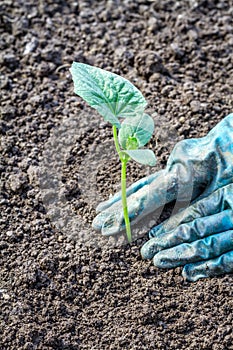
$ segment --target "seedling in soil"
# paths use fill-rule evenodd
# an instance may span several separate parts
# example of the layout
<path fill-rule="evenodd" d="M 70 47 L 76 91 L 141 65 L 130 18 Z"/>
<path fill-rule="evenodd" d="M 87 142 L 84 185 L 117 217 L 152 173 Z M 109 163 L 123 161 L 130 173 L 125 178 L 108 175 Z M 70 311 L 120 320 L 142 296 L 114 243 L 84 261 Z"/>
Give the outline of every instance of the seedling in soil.
<path fill-rule="evenodd" d="M 85 100 L 89 105 L 95 109 L 102 115 L 104 119 L 112 124 L 113 136 L 115 147 L 121 162 L 121 191 L 123 212 L 127 237 L 130 243 L 132 240 L 130 222 L 128 212 L 126 190 L 126 170 L 128 161 L 132 159 L 137 162 L 146 165 L 154 166 L 157 161 L 152 150 L 141 148 L 148 143 L 154 130 L 154 124 L 153 120 L 149 115 L 144 113 L 147 102 L 139 90 L 131 83 L 128 80 L 108 71 L 82 63 L 73 62 L 71 69 L 70 68 L 74 84 L 74 92 Z"/>

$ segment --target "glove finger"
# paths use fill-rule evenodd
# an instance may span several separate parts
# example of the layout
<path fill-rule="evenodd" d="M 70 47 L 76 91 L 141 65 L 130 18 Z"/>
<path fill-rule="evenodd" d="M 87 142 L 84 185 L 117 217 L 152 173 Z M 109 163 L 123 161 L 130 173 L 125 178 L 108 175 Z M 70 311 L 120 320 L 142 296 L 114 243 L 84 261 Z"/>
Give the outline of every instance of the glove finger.
<path fill-rule="evenodd" d="M 233 191 L 233 183 L 226 186 L 217 190 L 207 197 L 199 201 L 174 215 L 163 223 L 153 228 L 149 231 L 149 238 L 162 236 L 161 235 L 165 232 L 171 231 L 181 224 L 186 223 L 192 221 L 197 218 L 209 216 L 220 212 L 225 210 L 229 208 L 233 209 L 233 199 L 231 194 Z"/>
<path fill-rule="evenodd" d="M 132 184 L 133 185 L 129 186 L 126 193 L 128 198 L 131 194 L 132 194 L 136 192 L 141 188 L 146 185 L 150 184 L 156 177 L 161 176 L 161 172 L 163 172 L 163 170 L 159 172 L 158 172 L 147 177 L 145 177 Z M 117 192 L 117 193 L 107 200 L 100 203 L 99 204 L 96 209 L 97 214 L 98 213 L 107 209 L 119 201 L 121 201 L 121 191 Z"/>
<path fill-rule="evenodd" d="M 231 251 L 224 254 L 217 258 L 210 260 L 202 262 L 194 263 L 185 265 L 183 269 L 182 274 L 184 278 L 185 279 L 189 281 L 194 282 L 200 279 L 200 278 L 204 278 L 216 276 L 226 273 L 232 273 L 233 271 L 233 251 Z"/>
<path fill-rule="evenodd" d="M 111 234 L 110 231 L 111 231 L 111 227 L 114 227 L 114 232 L 116 231 L 117 227 L 120 229 L 120 225 L 123 219 L 122 215 L 122 209 L 121 202 L 117 202 L 112 206 L 111 210 L 109 209 L 100 212 L 94 219 L 92 223 L 92 227 L 96 230 L 102 230 L 102 228 L 105 230 L 109 229 L 109 234 Z"/>
<path fill-rule="evenodd" d="M 228 231 L 219 233 L 191 243 L 184 243 L 169 249 L 163 250 L 159 252 L 155 255 L 153 259 L 154 265 L 160 268 L 171 268 L 185 265 L 189 263 L 192 263 L 200 261 L 207 260 L 220 256 L 220 255 L 233 249 L 233 229 Z"/>
<path fill-rule="evenodd" d="M 158 173 L 156 180 L 152 181 L 149 185 L 145 185 L 139 189 L 136 193 L 132 193 L 127 199 L 127 204 L 130 221 L 134 224 L 135 223 L 144 216 L 154 211 L 169 202 L 175 199 L 177 195 L 177 172 L 168 172 L 164 170 Z M 118 233 L 125 228 L 121 201 L 120 200 L 107 209 L 100 212 L 93 221 L 92 225 L 95 230 L 102 230 L 102 234 L 107 235 Z"/>
<path fill-rule="evenodd" d="M 233 229 L 233 211 L 229 209 L 222 212 L 209 216 L 202 218 L 198 218 L 188 223 L 181 224 L 175 229 L 168 232 L 164 232 L 148 241 L 142 246 L 141 251 L 143 258 L 148 259 L 152 259 L 155 254 L 159 251 L 173 247 L 179 245 L 183 243 L 189 243 L 211 235 L 217 233 L 232 229 Z"/>
<path fill-rule="evenodd" d="M 110 208 L 106 210 L 99 213 L 95 218 L 92 223 L 93 228 L 97 230 L 101 230 L 101 233 L 106 236 L 113 235 L 118 233 L 125 229 L 125 225 L 122 207 L 122 202 L 117 202 Z M 140 190 L 143 192 L 141 194 L 140 191 L 128 198 L 127 203 L 129 219 L 132 221 L 136 222 L 136 220 L 145 208 L 147 200 L 148 191 L 144 185 L 144 188 Z"/>

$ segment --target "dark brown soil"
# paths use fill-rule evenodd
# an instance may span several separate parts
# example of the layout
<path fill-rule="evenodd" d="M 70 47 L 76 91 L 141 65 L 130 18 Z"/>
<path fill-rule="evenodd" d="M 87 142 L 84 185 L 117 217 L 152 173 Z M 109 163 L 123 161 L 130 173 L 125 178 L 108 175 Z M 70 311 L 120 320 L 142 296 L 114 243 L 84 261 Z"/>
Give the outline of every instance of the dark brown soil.
<path fill-rule="evenodd" d="M 146 237 L 139 239 L 130 245 L 113 245 L 90 229 L 96 204 L 117 190 L 119 182 L 119 165 L 114 157 L 108 163 L 108 157 L 101 151 L 100 144 L 111 141 L 111 129 L 77 97 L 73 93 L 73 86 L 68 69 L 73 60 L 95 65 L 119 74 L 131 80 L 142 92 L 147 99 L 157 125 L 151 145 L 158 157 L 157 169 L 164 167 L 171 148 L 176 141 L 186 138 L 203 136 L 225 116 L 233 110 L 233 4 L 231 0 L 182 1 L 160 0 L 63 1 L 3 0 L 0 5 L 1 25 L 1 71 L 2 109 L 0 122 L 1 136 L 1 172 L 0 291 L 1 305 L 0 346 L 2 350 L 40 349 L 95 350 L 115 349 L 180 350 L 233 350 L 233 276 L 229 275 L 190 283 L 183 281 L 180 269 L 165 271 L 156 269 L 151 262 L 142 261 L 139 250 Z M 50 170 L 59 163 L 60 181 L 63 185 L 61 196 L 57 200 L 43 183 L 43 170 Z M 64 212 L 59 206 L 63 199 L 73 217 L 79 217 L 78 238 L 86 230 L 94 245 L 73 237 L 66 229 Z M 149 170 L 132 163 L 129 169 L 129 183 L 147 174 Z M 48 206 L 57 202 L 60 212 L 53 216 Z M 60 155 L 64 147 L 58 142 L 67 140 L 65 160 Z M 84 122 L 86 115 L 92 116 L 90 124 Z M 69 122 L 76 122 L 75 127 L 69 132 Z M 162 218 L 169 214 L 167 209 Z"/>

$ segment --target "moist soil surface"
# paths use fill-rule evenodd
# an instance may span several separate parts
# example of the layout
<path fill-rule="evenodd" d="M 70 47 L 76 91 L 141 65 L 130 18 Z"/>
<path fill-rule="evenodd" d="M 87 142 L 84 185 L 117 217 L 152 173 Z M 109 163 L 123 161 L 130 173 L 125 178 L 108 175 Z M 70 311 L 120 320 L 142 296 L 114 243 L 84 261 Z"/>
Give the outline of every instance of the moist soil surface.
<path fill-rule="evenodd" d="M 181 1 L 164 0 L 156 1 L 131 0 L 93 1 L 63 1 L 3 0 L 0 5 L 1 25 L 1 101 L 2 107 L 0 123 L 1 135 L 1 170 L 0 292 L 1 304 L 0 346 L 1 350 L 102 349 L 233 350 L 232 274 L 190 283 L 183 280 L 180 269 L 158 270 L 152 263 L 141 259 L 140 248 L 147 236 L 140 237 L 131 244 L 105 238 L 91 228 L 97 204 L 119 189 L 120 166 L 112 147 L 111 127 L 73 93 L 73 85 L 69 71 L 72 60 L 94 65 L 126 77 L 139 88 L 148 101 L 148 110 L 156 121 L 155 133 L 149 146 L 156 153 L 158 160 L 156 168 L 148 169 L 132 162 L 128 169 L 128 184 L 150 173 L 165 167 L 170 152 L 175 143 L 185 138 L 201 137 L 233 110 L 233 4 L 231 0 Z M 172 207 L 167 206 L 156 223 L 171 215 Z"/>

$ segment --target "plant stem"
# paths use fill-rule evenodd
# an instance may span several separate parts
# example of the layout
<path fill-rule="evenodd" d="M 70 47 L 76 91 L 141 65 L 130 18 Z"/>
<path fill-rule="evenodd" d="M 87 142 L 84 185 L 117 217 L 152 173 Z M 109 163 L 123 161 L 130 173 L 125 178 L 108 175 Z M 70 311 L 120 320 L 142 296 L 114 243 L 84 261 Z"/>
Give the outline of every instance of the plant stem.
<path fill-rule="evenodd" d="M 121 151 L 118 141 L 117 128 L 117 127 L 113 125 L 113 135 L 116 149 L 118 154 L 121 161 L 121 184 L 122 200 L 122 204 L 124 217 L 125 223 L 126 233 L 128 240 L 130 244 L 132 240 L 131 233 L 130 220 L 129 220 L 127 203 L 126 186 L 126 171 L 127 163 L 129 159 L 130 158 Z"/>
<path fill-rule="evenodd" d="M 128 240 L 128 241 L 130 244 L 132 240 L 131 233 L 130 221 L 129 219 L 127 203 L 126 186 L 126 175 L 127 159 L 123 159 L 121 162 L 121 184 L 122 200 L 122 204 L 124 217 L 125 223 L 126 233 Z"/>
<path fill-rule="evenodd" d="M 113 131 L 113 135 L 115 146 L 116 149 L 118 154 L 121 161 L 123 160 L 123 155 L 119 145 L 117 132 L 117 128 L 114 124 L 112 128 Z"/>

